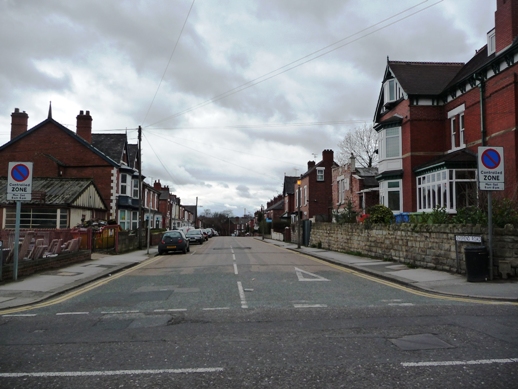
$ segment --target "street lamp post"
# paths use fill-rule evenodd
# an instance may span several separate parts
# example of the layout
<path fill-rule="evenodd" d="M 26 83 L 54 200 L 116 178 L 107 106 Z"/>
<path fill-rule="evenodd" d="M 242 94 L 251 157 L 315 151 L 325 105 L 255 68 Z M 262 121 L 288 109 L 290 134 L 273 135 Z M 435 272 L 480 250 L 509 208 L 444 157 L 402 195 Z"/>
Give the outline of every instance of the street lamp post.
<path fill-rule="evenodd" d="M 264 229 L 265 221 L 264 212 L 264 208 L 262 204 L 261 207 L 261 212 L 262 218 L 261 223 L 262 239 L 264 242 Z"/>
<path fill-rule="evenodd" d="M 300 195 L 301 181 L 299 178 L 297 181 L 298 188 L 297 199 L 297 204 L 298 212 L 297 217 L 298 235 L 297 244 L 297 248 L 301 249 L 301 216 L 300 209 L 301 197 Z"/>

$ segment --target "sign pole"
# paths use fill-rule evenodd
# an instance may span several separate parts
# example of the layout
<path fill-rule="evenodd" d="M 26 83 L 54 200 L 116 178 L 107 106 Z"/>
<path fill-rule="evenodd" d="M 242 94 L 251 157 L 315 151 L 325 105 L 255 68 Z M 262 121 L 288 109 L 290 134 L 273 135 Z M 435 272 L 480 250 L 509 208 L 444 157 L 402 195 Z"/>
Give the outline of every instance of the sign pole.
<path fill-rule="evenodd" d="M 19 245 L 20 233 L 20 223 L 21 205 L 21 201 L 16 201 L 16 212 L 15 231 L 14 246 L 13 269 L 13 280 L 17 282 L 18 274 Z"/>
<path fill-rule="evenodd" d="M 493 233 L 492 210 L 492 191 L 497 190 L 505 190 L 505 184 L 504 151 L 503 147 L 491 146 L 483 146 L 478 148 L 478 167 L 479 189 L 487 192 L 488 204 L 488 234 L 489 256 L 489 276 L 490 280 L 493 280 L 493 265 L 494 261 L 493 254 Z"/>

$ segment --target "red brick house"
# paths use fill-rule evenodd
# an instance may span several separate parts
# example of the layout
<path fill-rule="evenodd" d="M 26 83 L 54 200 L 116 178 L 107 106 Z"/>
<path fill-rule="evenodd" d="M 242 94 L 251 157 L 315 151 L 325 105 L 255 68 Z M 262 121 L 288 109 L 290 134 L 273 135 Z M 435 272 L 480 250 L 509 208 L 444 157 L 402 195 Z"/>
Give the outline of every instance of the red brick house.
<path fill-rule="evenodd" d="M 129 147 L 126 134 L 92 134 L 92 118 L 89 111 L 81 111 L 77 117 L 77 131 L 73 132 L 53 119 L 50 108 L 48 118 L 28 130 L 28 114 L 15 109 L 12 115 L 11 140 L 0 147 L 0 170 L 7 174 L 9 162 L 16 161 L 33 162 L 33 177 L 52 178 L 87 178 L 93 180 L 107 209 L 107 217 L 116 221 L 125 229 L 137 229 L 139 220 L 139 194 L 138 158 L 135 145 Z M 149 198 L 152 205 L 153 193 Z M 145 203 L 142 212 L 146 212 Z M 148 197 L 146 190 L 144 198 Z"/>
<path fill-rule="evenodd" d="M 284 197 L 281 193 L 271 200 L 267 202 L 266 207 L 265 213 L 265 217 L 273 221 L 279 221 L 284 213 Z"/>
<path fill-rule="evenodd" d="M 294 222 L 296 214 L 295 201 L 295 192 L 297 184 L 299 177 L 293 176 L 284 176 L 283 191 L 283 209 L 284 211 L 280 217 L 280 218 L 284 219 L 288 219 L 289 221 Z"/>
<path fill-rule="evenodd" d="M 516 199 L 518 182 L 517 162 L 518 136 L 516 130 L 518 102 L 518 65 L 518 0 L 497 0 L 497 10 L 495 14 L 495 28 L 487 34 L 487 43 L 466 63 L 409 62 L 388 60 L 374 118 L 375 128 L 380 137 L 378 176 L 380 194 L 379 201 L 396 212 L 430 211 L 437 207 L 443 207 L 452 214 L 459 208 L 476 204 L 479 195 L 477 183 L 477 153 L 480 146 L 500 146 L 504 148 L 505 177 L 505 190 L 492 192 L 497 196 Z"/>
<path fill-rule="evenodd" d="M 299 206 L 298 201 L 300 201 L 301 220 L 310 219 L 314 221 L 331 221 L 332 211 L 333 207 L 332 202 L 332 168 L 338 166 L 334 160 L 334 154 L 333 150 L 323 150 L 322 155 L 322 160 L 316 164 L 314 160 L 307 163 L 308 169 L 300 178 L 301 184 L 297 185 L 295 197 L 295 209 L 297 212 Z"/>
<path fill-rule="evenodd" d="M 378 171 L 377 167 L 363 168 L 365 167 L 356 167 L 355 157 L 352 154 L 347 164 L 340 166 L 335 166 L 332 170 L 332 200 L 334 211 L 340 213 L 346 209 L 350 200 L 353 210 L 360 214 L 364 213 L 365 209 L 372 205 L 379 204 L 379 187 L 376 178 Z"/>

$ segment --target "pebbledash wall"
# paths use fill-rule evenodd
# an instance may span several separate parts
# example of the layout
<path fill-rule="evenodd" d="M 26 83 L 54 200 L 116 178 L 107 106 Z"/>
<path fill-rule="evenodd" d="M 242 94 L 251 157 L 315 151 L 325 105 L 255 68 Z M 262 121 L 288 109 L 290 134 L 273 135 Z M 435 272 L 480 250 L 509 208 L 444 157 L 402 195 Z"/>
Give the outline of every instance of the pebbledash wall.
<path fill-rule="evenodd" d="M 465 273 L 465 261 L 464 246 L 474 246 L 487 245 L 488 239 L 487 228 L 482 228 L 478 225 L 434 225 L 405 223 L 389 225 L 372 225 L 368 228 L 362 224 L 313 223 L 311 229 L 310 246 L 320 246 L 325 249 L 343 252 L 356 252 L 368 256 L 395 261 L 419 267 L 454 272 Z M 495 266 L 502 261 L 516 262 L 512 266 L 518 266 L 518 230 L 509 225 L 504 228 L 493 228 L 493 262 Z M 456 236 L 482 236 L 482 243 L 456 242 Z"/>

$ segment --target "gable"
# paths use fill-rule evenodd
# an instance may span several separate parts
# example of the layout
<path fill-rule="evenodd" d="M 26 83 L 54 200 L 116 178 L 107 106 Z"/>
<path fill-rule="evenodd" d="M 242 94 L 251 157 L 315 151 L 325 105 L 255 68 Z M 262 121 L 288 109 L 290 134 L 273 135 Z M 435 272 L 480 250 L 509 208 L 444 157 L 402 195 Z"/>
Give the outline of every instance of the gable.
<path fill-rule="evenodd" d="M 392 61 L 388 60 L 377 104 L 374 119 L 376 124 L 382 116 L 396 106 L 400 101 L 408 99 L 410 96 L 417 97 L 436 97 L 443 93 L 449 84 L 464 66 L 464 63 L 438 63 L 424 62 Z"/>
<path fill-rule="evenodd" d="M 44 157 L 51 159 L 55 162 L 64 166 L 72 165 L 77 166 L 84 161 L 93 157 L 109 165 L 117 167 L 120 165 L 115 161 L 80 137 L 74 132 L 70 130 L 51 118 L 48 118 L 34 127 L 13 139 L 0 147 L 0 155 L 1 169 L 5 163 L 14 160 L 21 160 L 35 162 L 35 159 Z"/>

